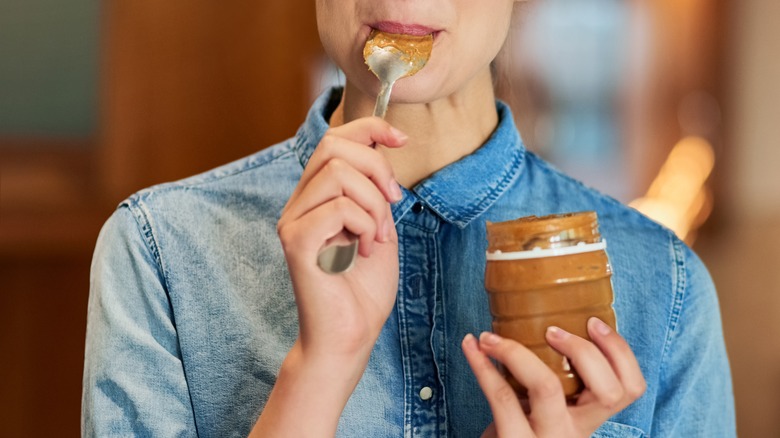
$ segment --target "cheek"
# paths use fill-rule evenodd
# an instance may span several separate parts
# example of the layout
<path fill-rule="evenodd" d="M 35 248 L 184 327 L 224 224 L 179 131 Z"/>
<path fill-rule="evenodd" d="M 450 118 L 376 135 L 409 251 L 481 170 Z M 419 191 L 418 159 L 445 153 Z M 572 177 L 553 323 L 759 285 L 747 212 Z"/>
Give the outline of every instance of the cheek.
<path fill-rule="evenodd" d="M 458 62 L 464 70 L 473 71 L 488 67 L 498 54 L 504 43 L 508 30 L 508 22 L 486 20 L 482 23 L 470 22 L 468 31 L 458 35 L 458 41 L 455 42 L 454 51 L 457 51 L 457 57 L 462 59 Z"/>
<path fill-rule="evenodd" d="M 349 8 L 346 7 L 346 2 L 340 0 L 336 1 L 332 0 L 318 0 L 316 4 L 317 20 L 318 31 L 322 45 L 326 53 L 337 63 L 342 63 L 350 54 L 352 47 L 352 40 L 356 31 L 352 29 L 353 23 L 345 22 L 345 17 L 350 16 Z"/>

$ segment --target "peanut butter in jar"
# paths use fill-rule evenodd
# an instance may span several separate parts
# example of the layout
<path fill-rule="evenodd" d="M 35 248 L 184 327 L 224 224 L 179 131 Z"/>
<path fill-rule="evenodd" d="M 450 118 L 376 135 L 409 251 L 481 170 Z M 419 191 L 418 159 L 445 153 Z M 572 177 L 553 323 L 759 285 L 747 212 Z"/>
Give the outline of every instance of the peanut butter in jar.
<path fill-rule="evenodd" d="M 533 216 L 500 223 L 487 223 L 488 248 L 485 281 L 493 322 L 493 331 L 503 337 L 518 341 L 539 356 L 558 376 L 568 400 L 574 401 L 584 388 L 583 383 L 567 359 L 547 344 L 545 334 L 548 326 L 557 326 L 571 333 L 589 340 L 586 326 L 589 318 L 596 316 L 615 329 L 616 320 L 612 304 L 611 268 L 606 252 L 606 242 L 602 240 L 598 228 L 598 220 L 595 211 L 538 217 Z M 522 398 L 526 396 L 526 391 L 508 372 L 504 371 L 506 378 Z"/>

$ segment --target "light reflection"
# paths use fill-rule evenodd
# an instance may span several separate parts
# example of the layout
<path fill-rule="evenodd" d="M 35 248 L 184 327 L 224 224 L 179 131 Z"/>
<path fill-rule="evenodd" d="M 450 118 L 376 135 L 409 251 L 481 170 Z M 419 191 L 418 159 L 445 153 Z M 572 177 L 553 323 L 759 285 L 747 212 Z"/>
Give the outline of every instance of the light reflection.
<path fill-rule="evenodd" d="M 710 214 L 712 207 L 712 194 L 705 184 L 713 169 L 715 160 L 713 148 L 706 139 L 696 136 L 689 136 L 680 140 L 674 147 L 645 195 L 629 204 L 649 217 L 674 231 L 678 237 L 692 244 L 695 229 L 702 224 Z"/>

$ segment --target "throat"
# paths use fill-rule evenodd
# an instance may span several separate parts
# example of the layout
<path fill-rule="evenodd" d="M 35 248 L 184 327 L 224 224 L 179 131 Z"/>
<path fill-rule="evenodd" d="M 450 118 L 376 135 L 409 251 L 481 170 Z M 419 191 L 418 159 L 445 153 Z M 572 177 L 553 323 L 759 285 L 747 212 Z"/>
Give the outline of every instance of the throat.
<path fill-rule="evenodd" d="M 389 106 L 386 118 L 387 122 L 407 134 L 410 140 L 402 148 L 387 148 L 378 144 L 377 148 L 387 158 L 393 168 L 398 182 L 405 187 L 411 188 L 443 168 L 474 152 L 488 140 L 497 127 L 499 120 L 491 87 L 482 92 L 461 92 L 427 103 L 394 103 Z M 347 82 L 341 102 L 329 121 L 332 128 L 370 113 L 373 106 L 373 98 L 359 92 Z"/>
<path fill-rule="evenodd" d="M 484 144 L 490 138 L 498 123 L 498 117 L 494 108 L 492 117 L 482 120 L 472 117 L 466 117 L 459 120 L 455 123 L 429 120 L 424 123 L 396 123 L 392 120 L 388 120 L 409 135 L 410 140 L 404 147 L 395 149 L 380 146 L 379 150 L 385 155 L 393 168 L 399 183 L 404 187 L 411 188 L 445 167 L 471 154 Z"/>

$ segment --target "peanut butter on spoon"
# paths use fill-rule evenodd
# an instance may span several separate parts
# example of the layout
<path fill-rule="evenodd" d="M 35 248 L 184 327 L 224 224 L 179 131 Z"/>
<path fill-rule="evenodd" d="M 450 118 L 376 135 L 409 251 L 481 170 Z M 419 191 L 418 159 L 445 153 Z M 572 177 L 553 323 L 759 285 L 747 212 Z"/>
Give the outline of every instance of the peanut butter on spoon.
<path fill-rule="evenodd" d="M 391 34 L 373 30 L 365 44 L 363 54 L 365 62 L 380 81 L 380 90 L 378 94 L 373 115 L 384 119 L 393 85 L 398 79 L 415 74 L 426 65 L 431 53 L 433 45 L 433 34 L 418 36 L 400 34 Z M 318 256 L 318 264 L 323 271 L 330 274 L 337 274 L 347 271 L 352 267 L 357 256 L 358 243 L 357 237 L 347 231 L 351 241 L 348 245 L 340 246 L 336 245 L 324 248 Z"/>
<path fill-rule="evenodd" d="M 386 33 L 373 29 L 364 47 L 363 56 L 371 71 L 379 76 L 372 66 L 369 60 L 372 54 L 379 50 L 386 50 L 395 52 L 398 56 L 396 57 L 408 65 L 408 69 L 402 77 L 414 75 L 425 66 L 431 54 L 433 45 L 433 35 L 429 34 L 421 36 Z"/>
<path fill-rule="evenodd" d="M 398 79 L 415 74 L 425 66 L 431 54 L 433 43 L 433 34 L 419 36 L 387 33 L 372 29 L 363 51 L 364 59 L 369 68 L 380 80 L 380 90 L 378 94 L 374 111 L 374 116 L 384 118 L 392 89 L 393 85 Z"/>

